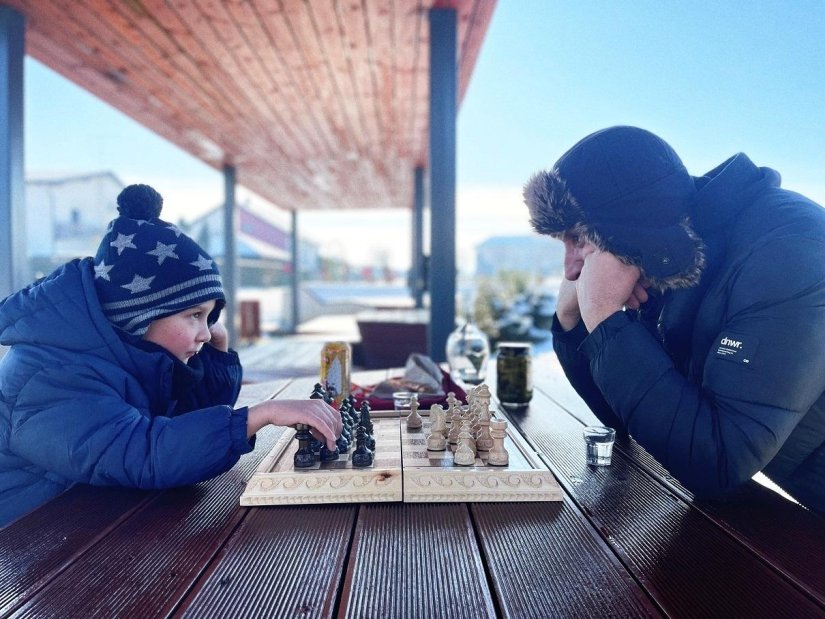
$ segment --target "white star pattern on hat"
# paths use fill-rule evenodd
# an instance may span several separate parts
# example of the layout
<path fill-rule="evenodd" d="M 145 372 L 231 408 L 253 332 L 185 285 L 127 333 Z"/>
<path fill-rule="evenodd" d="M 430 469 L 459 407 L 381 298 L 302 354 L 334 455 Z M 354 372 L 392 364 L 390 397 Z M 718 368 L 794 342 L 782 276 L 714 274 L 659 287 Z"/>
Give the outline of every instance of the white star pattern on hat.
<path fill-rule="evenodd" d="M 110 245 L 118 250 L 118 255 L 121 255 L 124 249 L 128 248 L 132 248 L 137 249 L 132 240 L 136 234 L 129 235 L 125 235 L 119 232 L 116 240 L 111 242 Z"/>
<path fill-rule="evenodd" d="M 105 261 L 101 261 L 101 263 L 94 266 L 95 275 L 95 279 L 99 278 L 103 278 L 107 281 L 111 281 L 108 272 L 112 269 L 114 265 L 106 265 Z"/>
<path fill-rule="evenodd" d="M 156 248 L 152 251 L 148 251 L 147 254 L 156 256 L 158 260 L 158 265 L 162 265 L 166 258 L 170 258 L 179 259 L 179 256 L 174 251 L 176 244 L 165 244 L 157 240 Z"/>
<path fill-rule="evenodd" d="M 142 277 L 137 274 L 136 273 L 131 283 L 122 285 L 121 287 L 130 290 L 132 294 L 145 291 L 150 289 L 150 285 L 156 276 L 152 276 L 147 278 Z"/>
<path fill-rule="evenodd" d="M 213 261 L 208 259 L 202 255 L 199 255 L 199 259 L 197 261 L 189 263 L 194 266 L 198 267 L 200 271 L 211 270 Z"/>

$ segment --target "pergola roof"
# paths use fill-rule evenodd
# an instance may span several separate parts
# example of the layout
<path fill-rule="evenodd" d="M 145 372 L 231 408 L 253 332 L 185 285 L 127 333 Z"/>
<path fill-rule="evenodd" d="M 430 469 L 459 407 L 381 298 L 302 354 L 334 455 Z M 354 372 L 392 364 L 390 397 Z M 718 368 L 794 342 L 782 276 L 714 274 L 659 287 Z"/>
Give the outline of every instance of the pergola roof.
<path fill-rule="evenodd" d="M 414 168 L 427 163 L 429 107 L 429 8 L 456 8 L 458 27 L 458 98 L 464 95 L 495 5 L 495 0 L 2 0 L 26 16 L 26 53 L 213 167 L 235 166 L 238 182 L 282 208 L 293 210 L 412 206 Z"/>

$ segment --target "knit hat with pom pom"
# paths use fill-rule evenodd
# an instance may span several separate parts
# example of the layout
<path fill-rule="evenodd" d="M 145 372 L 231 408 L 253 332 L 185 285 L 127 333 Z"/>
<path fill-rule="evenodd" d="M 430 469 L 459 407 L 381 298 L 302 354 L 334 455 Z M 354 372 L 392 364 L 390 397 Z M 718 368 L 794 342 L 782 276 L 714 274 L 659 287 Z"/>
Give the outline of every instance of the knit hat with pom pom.
<path fill-rule="evenodd" d="M 218 270 L 213 259 L 195 242 L 175 226 L 159 219 L 164 199 L 149 185 L 129 185 L 117 197 L 119 216 L 111 222 L 95 256 L 95 284 L 104 314 L 117 327 L 133 335 L 143 336 L 152 321 L 172 315 L 209 300 L 216 300 L 215 308 L 208 317 L 210 326 L 217 320 L 226 302 Z"/>

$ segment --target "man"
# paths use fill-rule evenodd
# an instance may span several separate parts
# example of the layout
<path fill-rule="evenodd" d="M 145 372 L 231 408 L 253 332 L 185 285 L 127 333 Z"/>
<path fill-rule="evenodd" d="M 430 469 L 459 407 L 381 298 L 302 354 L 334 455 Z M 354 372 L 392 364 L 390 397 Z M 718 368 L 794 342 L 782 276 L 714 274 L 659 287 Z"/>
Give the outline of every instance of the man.
<path fill-rule="evenodd" d="M 720 497 L 762 471 L 809 509 L 825 513 L 825 214 L 825 210 L 803 196 L 780 188 L 780 174 L 768 168 L 758 168 L 741 152 L 702 177 L 691 177 L 673 149 L 657 136 L 640 128 L 619 126 L 598 131 L 577 143 L 548 171 L 537 173 L 526 185 L 524 195 L 535 231 L 561 239 L 565 245 L 565 280 L 560 287 L 553 329 L 555 351 L 572 385 L 603 423 L 629 433 L 697 496 Z"/>

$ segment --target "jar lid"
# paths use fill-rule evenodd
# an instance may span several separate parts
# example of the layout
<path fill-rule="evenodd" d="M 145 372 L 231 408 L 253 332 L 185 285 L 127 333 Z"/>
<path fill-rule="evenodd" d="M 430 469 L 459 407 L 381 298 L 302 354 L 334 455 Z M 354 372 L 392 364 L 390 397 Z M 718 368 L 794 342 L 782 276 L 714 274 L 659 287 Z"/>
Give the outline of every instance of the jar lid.
<path fill-rule="evenodd" d="M 516 355 L 525 355 L 530 353 L 532 344 L 524 342 L 500 342 L 498 345 L 498 349 L 499 353 L 504 352 Z"/>

